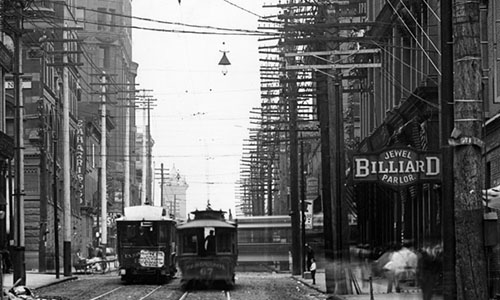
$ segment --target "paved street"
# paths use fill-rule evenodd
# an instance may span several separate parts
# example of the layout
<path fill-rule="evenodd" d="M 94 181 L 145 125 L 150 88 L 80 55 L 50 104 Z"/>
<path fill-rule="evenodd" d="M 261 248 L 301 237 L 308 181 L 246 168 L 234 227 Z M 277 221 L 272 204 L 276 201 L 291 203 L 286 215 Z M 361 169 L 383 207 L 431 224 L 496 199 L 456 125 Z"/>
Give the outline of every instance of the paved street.
<path fill-rule="evenodd" d="M 316 276 L 316 285 L 312 285 L 312 279 L 305 279 L 301 276 L 292 276 L 288 273 L 273 273 L 251 272 L 237 273 L 237 286 L 229 292 L 233 299 L 279 299 L 285 290 L 290 294 L 288 299 L 301 299 L 322 300 L 326 299 L 359 300 L 365 299 L 370 300 L 412 300 L 423 299 L 419 289 L 406 287 L 401 293 L 386 293 L 386 282 L 382 279 L 377 279 L 372 282 L 373 296 L 369 294 L 369 284 L 361 285 L 363 294 L 357 295 L 330 295 L 326 293 L 325 274 L 320 268 Z M 78 274 L 68 277 L 61 276 L 58 280 L 54 274 L 42 274 L 34 272 L 27 272 L 27 286 L 35 290 L 38 295 L 55 295 L 68 297 L 68 299 L 75 299 L 84 300 L 103 295 L 100 299 L 119 299 L 120 295 L 127 294 L 128 299 L 137 299 L 129 296 L 134 295 L 140 299 L 149 293 L 154 292 L 146 299 L 155 299 L 153 294 L 164 296 L 167 292 L 172 297 L 181 297 L 183 293 L 178 279 L 175 279 L 168 284 L 162 287 L 158 285 L 133 285 L 135 293 L 131 294 L 130 287 L 126 288 L 120 281 L 115 272 L 104 274 L 84 275 Z M 13 284 L 12 274 L 4 274 L 5 287 L 9 288 Z M 433 300 L 441 300 L 442 296 L 434 296 Z"/>

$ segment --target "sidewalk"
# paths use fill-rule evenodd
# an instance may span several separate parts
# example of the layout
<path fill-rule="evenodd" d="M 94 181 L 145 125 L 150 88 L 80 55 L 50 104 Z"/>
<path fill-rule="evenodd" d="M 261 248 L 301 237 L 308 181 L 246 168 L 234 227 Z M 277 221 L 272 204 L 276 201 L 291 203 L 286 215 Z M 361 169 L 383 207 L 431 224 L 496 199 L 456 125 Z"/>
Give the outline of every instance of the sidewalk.
<path fill-rule="evenodd" d="M 78 277 L 74 275 L 65 277 L 61 271 L 59 278 L 56 278 L 56 274 L 32 272 L 26 272 L 26 282 L 25 286 L 33 290 L 44 287 L 63 282 L 77 279 Z M 13 273 L 3 274 L 3 289 L 9 289 L 14 285 L 13 278 Z"/>
<path fill-rule="evenodd" d="M 25 286 L 33 290 L 59 283 L 71 280 L 75 280 L 83 273 L 79 273 L 72 267 L 72 276 L 63 276 L 64 272 L 62 268 L 60 271 L 59 278 L 56 278 L 55 269 L 50 273 L 40 273 L 36 271 L 26 271 L 26 282 Z M 3 275 L 3 289 L 10 289 L 14 285 L 12 273 L 8 273 Z M 107 263 L 107 268 L 105 273 L 116 271 L 118 266 L 116 261 L 116 257 L 112 258 L 108 257 Z"/>
<path fill-rule="evenodd" d="M 403 290 L 399 293 L 387 293 L 387 284 L 385 280 L 381 279 L 376 279 L 372 281 L 373 293 L 373 299 L 371 296 L 369 290 L 369 283 L 361 284 L 360 282 L 362 294 L 356 295 L 339 295 L 327 294 L 326 290 L 325 269 L 319 269 L 316 274 L 316 284 L 312 285 L 312 279 L 305 279 L 301 276 L 294 275 L 292 277 L 306 285 L 320 292 L 329 296 L 328 299 L 335 300 L 408 300 L 422 300 L 422 295 L 420 289 L 413 287 L 403 287 Z M 441 300 L 443 296 L 433 296 L 433 299 L 437 300 Z"/>

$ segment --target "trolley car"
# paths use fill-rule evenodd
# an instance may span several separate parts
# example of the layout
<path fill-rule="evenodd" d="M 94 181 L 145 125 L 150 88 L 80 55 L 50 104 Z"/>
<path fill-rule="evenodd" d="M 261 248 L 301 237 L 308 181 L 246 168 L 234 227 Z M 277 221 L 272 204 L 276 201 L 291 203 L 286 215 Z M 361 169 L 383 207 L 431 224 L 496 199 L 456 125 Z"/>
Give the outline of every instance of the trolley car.
<path fill-rule="evenodd" d="M 208 209 L 203 211 L 193 211 L 194 219 L 177 226 L 178 242 L 178 256 L 177 254 L 178 265 L 182 274 L 181 280 L 185 287 L 199 283 L 207 287 L 211 286 L 217 282 L 221 282 L 232 288 L 235 282 L 235 267 L 237 259 L 237 239 L 236 224 L 225 220 L 223 211 L 217 211 Z"/>
<path fill-rule="evenodd" d="M 130 283 L 139 278 L 144 279 L 154 279 L 160 282 L 164 282 L 175 275 L 176 271 L 175 262 L 175 222 L 167 216 L 165 208 L 146 205 L 138 206 L 126 207 L 124 216 L 116 220 L 117 226 L 117 247 L 119 266 L 119 273 L 123 281 Z"/>
<path fill-rule="evenodd" d="M 244 270 L 252 270 L 256 271 L 272 269 L 278 271 L 289 270 L 289 258 L 291 246 L 291 240 L 292 236 L 290 215 L 277 215 L 275 216 L 262 216 L 240 217 L 236 218 L 236 222 L 238 230 L 238 245 L 239 249 L 238 264 L 239 269 Z"/>

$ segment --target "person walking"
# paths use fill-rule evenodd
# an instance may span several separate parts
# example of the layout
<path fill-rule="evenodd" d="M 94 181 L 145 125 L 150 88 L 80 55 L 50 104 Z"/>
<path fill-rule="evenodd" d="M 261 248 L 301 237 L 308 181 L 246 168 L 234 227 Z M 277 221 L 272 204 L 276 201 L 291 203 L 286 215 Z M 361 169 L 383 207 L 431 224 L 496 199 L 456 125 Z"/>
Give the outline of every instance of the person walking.
<path fill-rule="evenodd" d="M 305 245 L 306 249 L 306 255 L 307 267 L 310 271 L 311 261 L 314 257 L 314 251 L 310 245 L 306 243 Z"/>
<path fill-rule="evenodd" d="M 313 258 L 311 258 L 311 262 L 310 269 L 312 280 L 313 285 L 317 284 L 316 283 L 315 280 L 316 268 L 317 270 L 315 259 Z"/>

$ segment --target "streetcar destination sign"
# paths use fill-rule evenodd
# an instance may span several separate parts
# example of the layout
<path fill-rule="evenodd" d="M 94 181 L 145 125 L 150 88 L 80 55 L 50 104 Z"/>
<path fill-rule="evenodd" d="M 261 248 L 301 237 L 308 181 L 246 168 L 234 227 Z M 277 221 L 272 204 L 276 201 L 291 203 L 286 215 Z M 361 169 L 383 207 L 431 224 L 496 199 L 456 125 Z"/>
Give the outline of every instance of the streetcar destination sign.
<path fill-rule="evenodd" d="M 353 155 L 353 163 L 352 174 L 354 182 L 372 182 L 377 181 L 392 186 L 401 187 L 425 181 L 439 181 L 441 178 L 441 158 L 439 153 L 433 152 L 419 151 L 409 148 L 391 148 L 375 153 L 366 153 Z"/>

